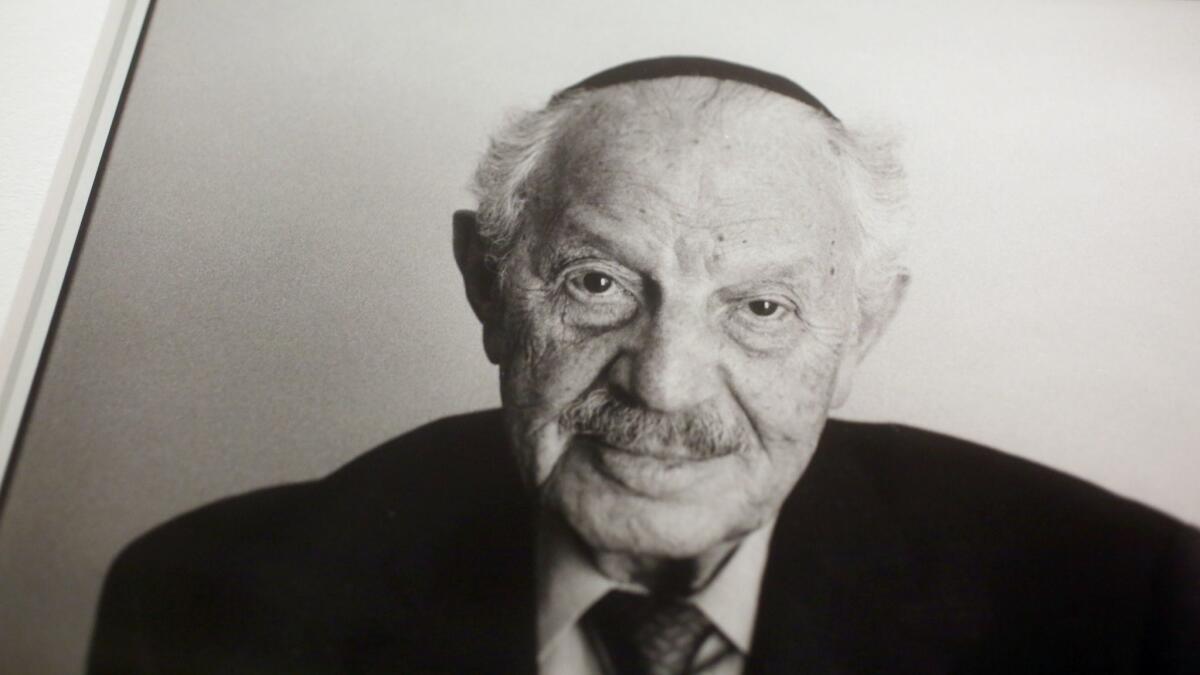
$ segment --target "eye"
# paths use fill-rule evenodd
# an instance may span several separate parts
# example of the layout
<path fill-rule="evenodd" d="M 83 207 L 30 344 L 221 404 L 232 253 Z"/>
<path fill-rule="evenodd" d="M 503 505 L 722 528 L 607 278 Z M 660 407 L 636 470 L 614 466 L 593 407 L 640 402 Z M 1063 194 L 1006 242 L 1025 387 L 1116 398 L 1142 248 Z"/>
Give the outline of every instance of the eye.
<path fill-rule="evenodd" d="M 793 324 L 791 320 L 797 318 L 794 305 L 787 300 L 777 297 L 760 297 L 754 298 L 745 298 L 735 303 L 732 307 L 735 317 L 746 327 L 753 330 L 782 330 Z"/>
<path fill-rule="evenodd" d="M 778 303 L 768 300 L 753 300 L 748 303 L 749 310 L 756 316 L 767 318 L 777 315 L 780 311 L 782 307 Z"/>
<path fill-rule="evenodd" d="M 596 295 L 601 295 L 612 289 L 614 285 L 614 281 L 612 277 L 600 272 L 593 271 L 585 274 L 580 278 L 579 283 L 581 287 L 589 293 Z"/>
<path fill-rule="evenodd" d="M 562 305 L 562 317 L 567 323 L 582 327 L 605 328 L 620 325 L 636 314 L 639 306 L 636 297 L 630 290 L 630 281 L 594 268 L 580 269 L 567 273 L 563 286 Z"/>
<path fill-rule="evenodd" d="M 619 280 L 614 274 L 594 268 L 577 270 L 567 273 L 565 283 L 566 288 L 576 300 L 590 304 L 619 302 L 621 298 L 629 295 L 627 291 L 628 283 Z"/>
<path fill-rule="evenodd" d="M 806 326 L 801 317 L 799 301 L 789 292 L 782 290 L 776 292 L 768 288 L 748 289 L 749 293 L 734 295 L 725 306 L 728 318 L 725 325 L 731 337 L 744 348 L 753 353 L 762 354 L 772 353 L 779 354 L 786 352 L 796 345 Z"/>

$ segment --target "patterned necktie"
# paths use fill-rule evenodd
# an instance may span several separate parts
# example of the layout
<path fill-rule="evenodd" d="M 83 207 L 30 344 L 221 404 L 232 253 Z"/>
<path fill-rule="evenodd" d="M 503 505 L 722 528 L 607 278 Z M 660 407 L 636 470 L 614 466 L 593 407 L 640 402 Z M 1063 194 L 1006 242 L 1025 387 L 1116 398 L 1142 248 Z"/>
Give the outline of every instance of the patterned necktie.
<path fill-rule="evenodd" d="M 583 626 L 602 647 L 608 658 L 611 672 L 623 675 L 681 675 L 689 672 L 701 646 L 715 628 L 698 608 L 685 600 L 669 597 L 636 594 L 613 590 L 588 610 L 583 619 Z"/>

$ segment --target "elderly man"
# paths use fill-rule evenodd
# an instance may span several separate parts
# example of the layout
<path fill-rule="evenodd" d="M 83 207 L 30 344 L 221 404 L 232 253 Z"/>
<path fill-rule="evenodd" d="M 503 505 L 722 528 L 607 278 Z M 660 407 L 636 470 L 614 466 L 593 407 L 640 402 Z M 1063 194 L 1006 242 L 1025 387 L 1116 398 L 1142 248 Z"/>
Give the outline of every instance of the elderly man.
<path fill-rule="evenodd" d="M 884 146 L 850 133 L 827 108 L 794 82 L 752 68 L 707 59 L 665 58 L 620 65 L 558 93 L 545 108 L 519 118 L 495 138 L 476 175 L 479 211 L 454 214 L 454 251 L 489 359 L 499 367 L 503 409 L 436 422 L 390 442 L 321 481 L 234 498 L 179 518 L 134 543 L 117 561 L 106 585 L 92 653 L 94 672 L 414 672 L 581 673 L 1200 672 L 1200 544 L 1193 528 L 1045 468 L 958 440 L 895 425 L 850 424 L 826 418 L 848 395 L 855 369 L 896 311 L 909 277 L 897 260 L 901 228 L 899 172 Z"/>

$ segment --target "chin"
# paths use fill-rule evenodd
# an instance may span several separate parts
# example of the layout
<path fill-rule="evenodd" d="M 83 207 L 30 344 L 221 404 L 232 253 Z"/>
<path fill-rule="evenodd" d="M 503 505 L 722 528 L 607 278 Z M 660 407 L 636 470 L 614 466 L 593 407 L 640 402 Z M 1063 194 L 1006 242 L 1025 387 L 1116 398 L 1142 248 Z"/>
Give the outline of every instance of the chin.
<path fill-rule="evenodd" d="M 711 523 L 683 517 L 663 517 L 643 511 L 633 515 L 610 520 L 586 517 L 577 525 L 569 519 L 580 535 L 592 548 L 598 551 L 636 556 L 673 559 L 687 559 L 699 557 L 735 536 L 724 528 L 713 527 Z"/>

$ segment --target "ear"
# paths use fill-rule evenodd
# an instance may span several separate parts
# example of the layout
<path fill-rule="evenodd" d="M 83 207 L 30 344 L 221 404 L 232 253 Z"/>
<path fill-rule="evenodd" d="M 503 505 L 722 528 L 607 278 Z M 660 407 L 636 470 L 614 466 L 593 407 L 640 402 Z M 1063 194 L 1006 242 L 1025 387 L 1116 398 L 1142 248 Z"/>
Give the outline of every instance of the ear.
<path fill-rule="evenodd" d="M 844 404 L 850 393 L 854 377 L 859 365 L 882 335 L 885 329 L 895 315 L 906 293 L 911 278 L 906 270 L 901 270 L 891 280 L 885 291 L 868 304 L 862 304 L 859 309 L 859 323 L 856 334 L 843 352 L 837 374 L 831 407 L 836 408 Z"/>
<path fill-rule="evenodd" d="M 503 351 L 503 305 L 498 273 L 487 260 L 485 243 L 479 234 L 476 212 L 468 210 L 458 210 L 453 215 L 453 247 L 455 259 L 463 279 L 466 294 L 469 304 L 482 325 L 484 348 L 488 358 L 493 364 L 499 364 Z"/>

